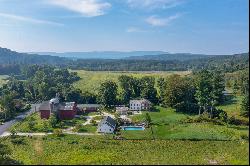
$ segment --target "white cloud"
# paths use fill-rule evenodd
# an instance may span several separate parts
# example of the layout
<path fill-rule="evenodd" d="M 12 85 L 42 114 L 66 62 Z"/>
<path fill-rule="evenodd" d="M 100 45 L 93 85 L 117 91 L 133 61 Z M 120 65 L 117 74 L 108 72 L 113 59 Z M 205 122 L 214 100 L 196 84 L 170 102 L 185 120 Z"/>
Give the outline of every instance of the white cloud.
<path fill-rule="evenodd" d="M 146 32 L 146 31 L 141 29 L 137 27 L 130 27 L 128 28 L 127 28 L 126 32 L 130 33 L 139 32 Z"/>
<path fill-rule="evenodd" d="M 63 26 L 63 24 L 55 22 L 44 20 L 36 19 L 28 17 L 25 17 L 17 15 L 4 13 L 0 13 L 0 17 L 1 17 L 14 20 L 27 22 L 37 24 L 44 24 L 56 26 Z"/>
<path fill-rule="evenodd" d="M 154 26 L 166 26 L 170 24 L 173 20 L 175 20 L 181 16 L 180 14 L 177 14 L 175 15 L 164 18 L 162 18 L 155 16 L 151 16 L 146 19 L 146 22 L 151 25 Z"/>
<path fill-rule="evenodd" d="M 183 0 L 127 0 L 128 5 L 133 8 L 139 8 L 156 9 L 158 8 L 163 9 L 170 8 L 174 7 L 183 3 Z"/>
<path fill-rule="evenodd" d="M 109 9 L 111 6 L 111 4 L 107 2 L 105 2 L 98 0 L 48 0 L 48 3 L 54 5 L 61 7 L 74 12 L 79 13 L 83 16 L 86 17 L 93 17 L 103 15 L 105 14 L 105 10 Z"/>

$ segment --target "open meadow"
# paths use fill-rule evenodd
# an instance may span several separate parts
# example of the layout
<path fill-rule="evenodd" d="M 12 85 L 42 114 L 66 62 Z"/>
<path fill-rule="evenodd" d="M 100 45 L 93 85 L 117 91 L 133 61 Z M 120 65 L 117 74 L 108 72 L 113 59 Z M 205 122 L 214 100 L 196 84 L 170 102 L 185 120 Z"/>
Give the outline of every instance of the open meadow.
<path fill-rule="evenodd" d="M 248 148 L 249 144 L 247 141 L 193 141 L 171 140 L 157 140 L 153 141 L 149 140 L 126 140 L 120 141 L 116 140 L 112 140 L 102 136 L 88 137 L 83 137 L 74 135 L 67 135 L 60 137 L 56 137 L 52 135 L 51 136 L 27 138 L 28 137 L 6 138 L 0 141 L 9 146 L 13 152 L 9 159 L 13 163 L 38 165 L 41 164 L 76 164 L 103 164 L 107 165 L 116 164 L 195 164 L 249 164 Z M 8 163 L 7 159 L 5 162 Z"/>
<path fill-rule="evenodd" d="M 9 77 L 6 75 L 0 75 L 0 87 L 8 81 L 5 80 Z"/>
<path fill-rule="evenodd" d="M 131 75 L 135 77 L 152 76 L 156 78 L 156 79 L 160 77 L 168 77 L 169 75 L 176 74 L 183 76 L 185 76 L 191 74 L 191 72 L 189 71 L 143 71 L 142 72 L 138 71 L 123 72 L 121 71 L 91 71 L 77 70 L 73 70 L 73 71 L 78 73 L 78 76 L 82 79 L 75 83 L 74 84 L 75 87 L 80 89 L 83 91 L 88 91 L 93 93 L 97 93 L 98 91 L 98 89 L 101 83 L 107 80 L 110 80 L 116 82 L 118 81 L 118 77 L 122 75 Z"/>

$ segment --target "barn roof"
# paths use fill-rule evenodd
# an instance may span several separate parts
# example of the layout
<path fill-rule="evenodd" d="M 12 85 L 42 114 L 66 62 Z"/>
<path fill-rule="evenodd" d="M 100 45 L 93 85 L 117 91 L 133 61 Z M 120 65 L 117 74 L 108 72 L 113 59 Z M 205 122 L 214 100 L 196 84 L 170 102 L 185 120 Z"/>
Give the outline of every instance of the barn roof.
<path fill-rule="evenodd" d="M 39 110 L 50 110 L 51 108 L 50 109 L 50 105 L 49 101 L 45 101 L 40 105 Z"/>
<path fill-rule="evenodd" d="M 78 104 L 78 107 L 83 108 L 98 108 L 102 105 L 98 104 Z"/>

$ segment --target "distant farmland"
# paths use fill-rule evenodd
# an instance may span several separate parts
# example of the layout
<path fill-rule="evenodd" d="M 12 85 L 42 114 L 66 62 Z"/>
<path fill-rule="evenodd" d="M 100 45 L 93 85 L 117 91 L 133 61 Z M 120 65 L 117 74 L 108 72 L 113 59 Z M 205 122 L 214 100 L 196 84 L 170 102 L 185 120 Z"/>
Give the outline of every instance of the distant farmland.
<path fill-rule="evenodd" d="M 103 82 L 107 80 L 115 81 L 116 82 L 118 81 L 118 77 L 122 75 L 131 75 L 135 77 L 152 76 L 156 78 L 156 79 L 162 77 L 168 77 L 169 75 L 176 74 L 184 76 L 191 74 L 191 72 L 189 71 L 145 71 L 139 72 L 141 71 L 131 71 L 127 72 L 119 71 L 111 71 L 113 72 L 105 71 L 92 71 L 76 70 L 72 70 L 74 71 L 78 73 L 78 74 L 81 78 L 81 80 L 75 83 L 75 87 L 80 89 L 83 91 L 88 91 L 94 93 L 95 93 L 98 91 L 99 85 Z"/>
<path fill-rule="evenodd" d="M 8 81 L 6 79 L 9 77 L 6 75 L 0 75 L 0 87 L 5 83 Z"/>

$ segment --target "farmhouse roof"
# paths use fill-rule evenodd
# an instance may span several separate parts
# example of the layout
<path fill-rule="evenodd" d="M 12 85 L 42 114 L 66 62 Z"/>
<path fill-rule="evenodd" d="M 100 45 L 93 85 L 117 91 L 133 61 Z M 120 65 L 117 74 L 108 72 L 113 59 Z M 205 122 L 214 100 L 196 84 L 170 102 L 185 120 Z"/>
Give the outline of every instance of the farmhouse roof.
<path fill-rule="evenodd" d="M 148 100 L 146 99 L 141 99 L 135 100 L 137 99 L 133 100 L 130 100 L 130 102 L 140 102 L 141 103 L 146 102 L 150 104 L 152 103 Z"/>

